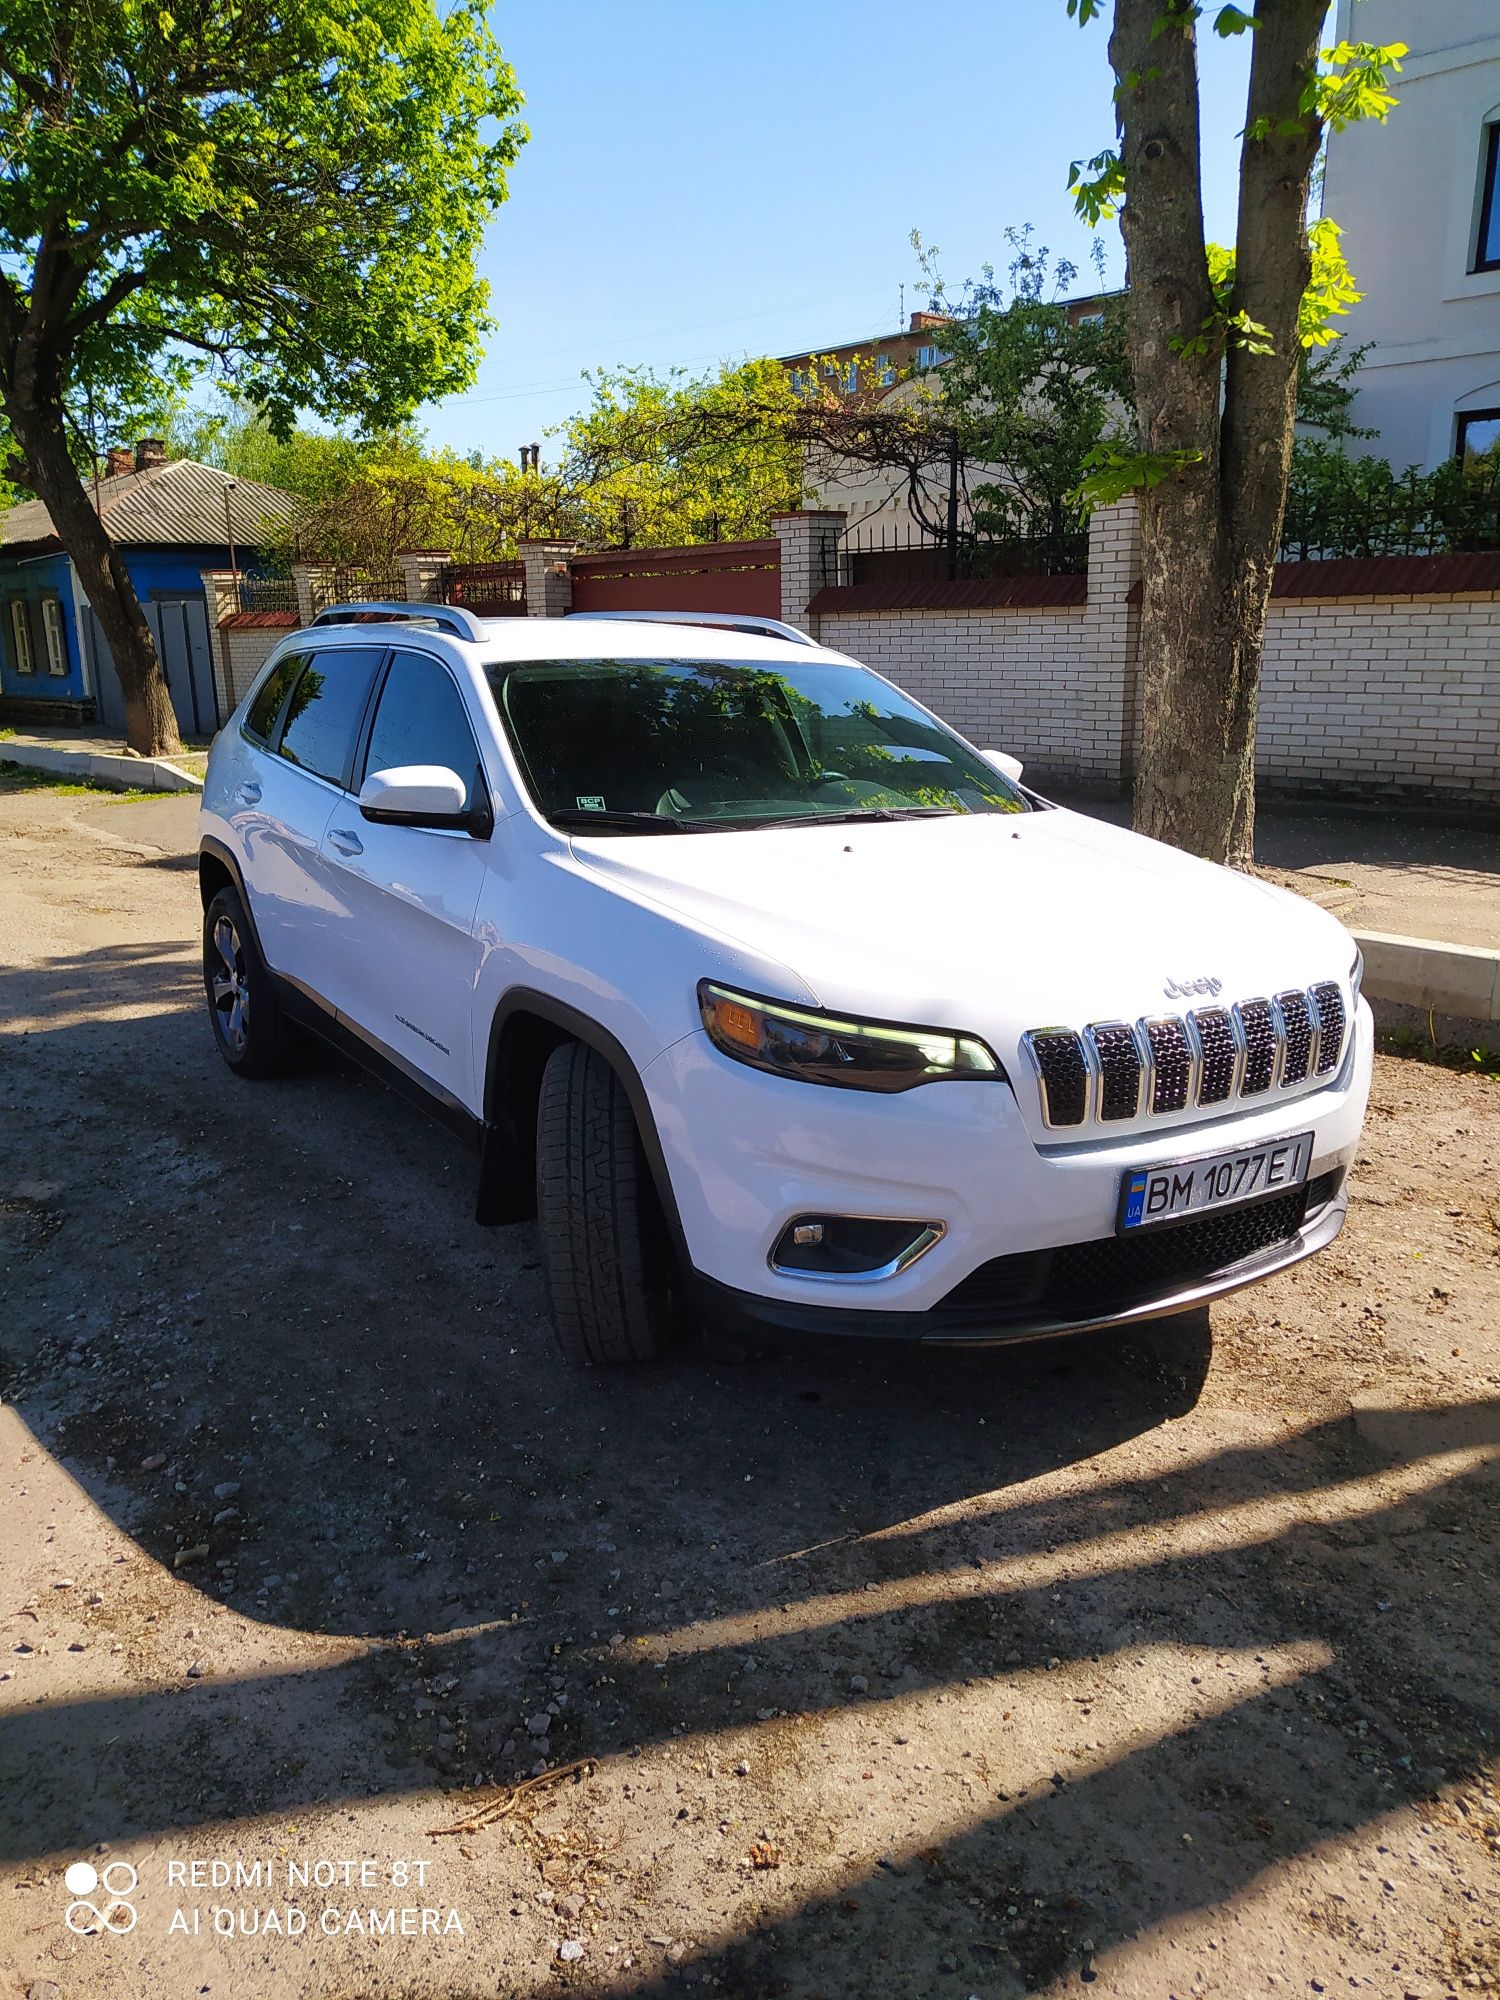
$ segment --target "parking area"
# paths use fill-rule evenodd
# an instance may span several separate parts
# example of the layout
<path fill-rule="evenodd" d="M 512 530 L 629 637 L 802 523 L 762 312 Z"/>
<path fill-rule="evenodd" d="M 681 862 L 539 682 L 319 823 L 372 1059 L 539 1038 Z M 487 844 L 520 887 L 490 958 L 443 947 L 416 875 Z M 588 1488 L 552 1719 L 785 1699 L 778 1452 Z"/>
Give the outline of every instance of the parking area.
<path fill-rule="evenodd" d="M 571 1374 L 551 1342 L 530 1228 L 472 1224 L 472 1162 L 416 1111 L 329 1057 L 274 1085 L 235 1081 L 213 1053 L 199 988 L 193 803 L 0 793 L 0 2000 L 163 1995 L 784 1995 L 875 2000 L 1362 1992 L 1429 1999 L 1500 1988 L 1496 1476 L 1500 1428 L 1500 1084 L 1381 1058 L 1347 1232 L 1324 1257 L 1213 1310 L 1118 1337 L 1010 1352 L 787 1351 L 729 1367 L 693 1350 L 649 1371 Z M 131 1871 L 133 1926 L 89 1936 L 67 1927 L 66 1868 Z"/>

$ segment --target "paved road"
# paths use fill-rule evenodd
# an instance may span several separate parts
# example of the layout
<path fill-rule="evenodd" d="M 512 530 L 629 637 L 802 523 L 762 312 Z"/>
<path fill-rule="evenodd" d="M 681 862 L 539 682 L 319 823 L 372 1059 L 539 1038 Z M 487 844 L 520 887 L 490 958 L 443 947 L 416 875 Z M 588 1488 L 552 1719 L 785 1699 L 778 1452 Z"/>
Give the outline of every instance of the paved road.
<path fill-rule="evenodd" d="M 276 1085 L 242 1085 L 218 1065 L 200 1009 L 184 808 L 0 794 L 0 1996 L 49 1980 L 69 2000 L 178 1995 L 771 1994 L 886 2000 L 1095 1991 L 1107 1995 L 1459 1992 L 1496 1972 L 1496 1445 L 1500 1412 L 1500 1097 L 1484 1080 L 1383 1063 L 1350 1229 L 1319 1262 L 1201 1316 L 1120 1340 L 1001 1355 L 794 1352 L 732 1370 L 690 1353 L 654 1371 L 569 1375 L 552 1350 L 529 1230 L 473 1227 L 470 1163 L 399 1101 L 330 1061 Z M 136 1869 L 138 1923 L 126 1938 L 70 1934 L 62 1869 L 82 1858 Z M 265 1865 L 269 1885 L 173 1884 L 173 1863 Z M 213 1909 L 277 1911 L 281 1929 L 217 1937 Z M 580 1769 L 520 1797 L 488 1786 L 580 1761 Z M 418 1934 L 371 1936 L 369 1913 L 411 1908 Z M 505 1816 L 444 1838 L 489 1801 Z"/>

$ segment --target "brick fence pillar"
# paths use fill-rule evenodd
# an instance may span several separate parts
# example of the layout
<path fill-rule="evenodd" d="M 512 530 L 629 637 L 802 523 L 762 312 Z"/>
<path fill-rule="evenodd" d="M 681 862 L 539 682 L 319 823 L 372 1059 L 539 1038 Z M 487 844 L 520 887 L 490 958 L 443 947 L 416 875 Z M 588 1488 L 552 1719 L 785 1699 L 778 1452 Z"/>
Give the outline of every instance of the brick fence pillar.
<path fill-rule="evenodd" d="M 522 540 L 519 545 L 525 569 L 526 607 L 528 617 L 560 617 L 566 615 L 572 605 L 572 583 L 569 560 L 576 548 L 575 542 L 558 540 Z"/>
<path fill-rule="evenodd" d="M 230 649 L 230 634 L 224 629 L 224 621 L 240 609 L 239 576 L 238 571 L 206 571 L 201 573 L 211 634 L 210 642 L 219 686 L 220 704 L 225 714 L 234 707 L 237 699 Z"/>
<path fill-rule="evenodd" d="M 299 625 L 309 626 L 318 613 L 336 600 L 333 565 L 297 563 L 291 567 L 296 593 Z"/>
<path fill-rule="evenodd" d="M 1080 719 L 1080 749 L 1092 775 L 1128 790 L 1133 777 L 1139 729 L 1138 648 L 1138 606 L 1130 596 L 1141 575 L 1141 537 L 1139 507 L 1133 495 L 1119 502 L 1094 509 L 1089 525 L 1088 592 L 1080 666 L 1080 690 L 1085 702 Z"/>
<path fill-rule="evenodd" d="M 817 638 L 816 620 L 809 615 L 807 607 L 813 596 L 827 583 L 837 582 L 837 541 L 848 515 L 844 509 L 807 509 L 773 515 L 772 526 L 780 545 L 781 619 Z"/>
<path fill-rule="evenodd" d="M 422 549 L 399 551 L 396 558 L 404 583 L 406 599 L 410 602 L 441 602 L 443 568 L 451 561 L 450 551 Z"/>

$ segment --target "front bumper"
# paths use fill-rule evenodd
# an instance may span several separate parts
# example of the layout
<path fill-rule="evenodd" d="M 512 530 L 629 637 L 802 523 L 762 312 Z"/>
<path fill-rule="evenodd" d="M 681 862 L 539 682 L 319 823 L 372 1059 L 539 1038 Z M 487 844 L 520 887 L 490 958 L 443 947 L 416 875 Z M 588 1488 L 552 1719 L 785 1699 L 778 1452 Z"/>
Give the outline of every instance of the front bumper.
<path fill-rule="evenodd" d="M 1343 1228 L 1348 1196 L 1341 1191 L 1309 1207 L 1302 1224 L 1293 1234 L 1249 1255 L 1191 1278 L 1165 1282 L 1160 1290 L 1126 1291 L 1111 1309 L 1073 1312 L 1048 1306 L 1042 1284 L 1031 1297 L 984 1305 L 963 1298 L 964 1287 L 927 1312 L 867 1311 L 821 1307 L 741 1293 L 694 1274 L 689 1287 L 698 1311 L 718 1325 L 753 1338 L 788 1334 L 885 1339 L 949 1346 L 994 1346 L 1120 1327 L 1186 1312 L 1268 1278 L 1328 1246 Z"/>
<path fill-rule="evenodd" d="M 720 1321 L 780 1332 L 830 1332 L 964 1342 L 1038 1337 L 1177 1312 L 1254 1282 L 1324 1247 L 1343 1225 L 1343 1183 L 1360 1137 L 1373 1059 L 1373 1021 L 1361 1003 L 1340 1074 L 1317 1091 L 1242 1108 L 1221 1119 L 1054 1147 L 1036 1145 L 1007 1085 L 937 1082 L 894 1096 L 818 1087 L 763 1074 L 724 1058 L 700 1035 L 687 1036 L 648 1066 L 643 1076 L 681 1224 L 692 1289 L 701 1308 Z M 1248 1146 L 1308 1130 L 1315 1134 L 1305 1205 L 1263 1215 L 1194 1258 L 1176 1228 L 1143 1233 L 1143 1239 L 1179 1238 L 1157 1274 L 1129 1263 L 1135 1252 L 1112 1250 L 1122 1177 L 1127 1171 Z M 875 1282 L 808 1277 L 770 1268 L 769 1251 L 791 1220 L 810 1213 L 941 1221 L 946 1232 L 915 1264 Z"/>

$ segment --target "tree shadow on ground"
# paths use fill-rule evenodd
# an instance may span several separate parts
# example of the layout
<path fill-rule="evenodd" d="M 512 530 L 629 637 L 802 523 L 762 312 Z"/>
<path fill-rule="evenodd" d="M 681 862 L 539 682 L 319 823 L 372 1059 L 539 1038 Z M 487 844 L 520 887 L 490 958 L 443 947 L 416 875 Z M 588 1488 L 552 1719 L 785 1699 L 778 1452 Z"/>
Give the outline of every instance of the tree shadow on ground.
<path fill-rule="evenodd" d="M 1474 1771 L 1497 1727 L 1487 1655 L 1497 1608 L 1490 1517 L 1497 1404 L 1359 1415 L 1154 1470 L 1057 1489 L 1050 1481 L 1193 1410 L 1212 1353 L 1204 1315 L 1120 1337 L 1010 1352 L 801 1351 L 731 1370 L 689 1356 L 638 1374 L 570 1375 L 551 1347 L 529 1229 L 481 1232 L 468 1219 L 470 1163 L 398 1100 L 337 1065 L 257 1090 L 231 1080 L 214 1059 L 180 947 L 147 945 L 0 975 L 0 1021 L 24 1011 L 55 1026 L 2 1044 L 0 1179 L 55 1182 L 46 1231 L 18 1245 L 9 1268 L 8 1399 L 143 1554 L 120 1615 L 193 1589 L 268 1635 L 263 1668 L 189 1683 L 163 1653 L 141 1664 L 148 1691 L 15 1709 L 0 1725 L 0 1856 L 76 1853 L 86 1844 L 520 1774 L 536 1753 L 523 1721 L 562 1693 L 547 1755 L 622 1761 L 653 1744 L 721 1764 L 744 1756 L 745 1825 L 778 1821 L 778 1772 L 823 1789 L 833 1830 L 792 1828 L 774 1885 L 736 1872 L 745 1834 L 726 1847 L 724 1903 L 683 1965 L 593 1978 L 593 1991 L 662 1990 L 710 1975 L 729 1993 L 918 1993 L 952 1972 L 1029 1992 L 1143 1927 L 1235 1894 L 1271 1867 Z M 911 1737 L 938 1695 L 972 1706 L 969 1770 L 940 1773 L 927 1819 L 872 1858 L 854 1820 L 863 1770 L 845 1768 L 851 1718 L 886 1791 L 900 1795 Z M 1081 1675 L 1109 1743 L 1066 1768 L 1036 1765 L 1056 1734 L 1054 1673 Z M 712 1847 L 717 1830 L 685 1767 L 684 1838 Z M 284 1629 L 348 1647 L 303 1671 Z M 173 1581 L 177 1553 L 203 1542 L 210 1554 Z"/>

